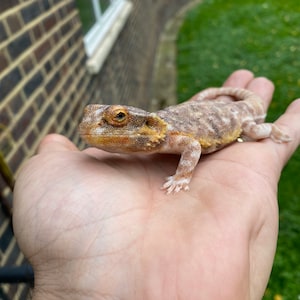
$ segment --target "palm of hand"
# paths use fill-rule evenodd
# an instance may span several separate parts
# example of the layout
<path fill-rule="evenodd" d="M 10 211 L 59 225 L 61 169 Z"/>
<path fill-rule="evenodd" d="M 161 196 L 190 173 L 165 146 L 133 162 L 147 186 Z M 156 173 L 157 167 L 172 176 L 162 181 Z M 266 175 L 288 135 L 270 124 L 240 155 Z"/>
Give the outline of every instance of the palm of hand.
<path fill-rule="evenodd" d="M 35 157 L 27 167 L 30 171 L 29 182 L 34 176 L 36 184 L 30 185 L 33 190 L 27 189 L 30 206 L 26 202 L 27 209 L 23 215 L 27 220 L 27 226 L 22 231 L 22 236 L 27 238 L 31 235 L 31 240 L 25 251 L 36 270 L 43 268 L 50 270 L 55 267 L 62 270 L 60 274 L 73 274 L 78 282 L 78 287 L 83 279 L 82 273 L 94 272 L 98 281 L 85 285 L 96 293 L 100 281 L 107 291 L 119 290 L 118 286 L 122 284 L 135 286 L 136 290 L 128 290 L 128 299 L 148 299 L 174 299 L 177 294 L 185 299 L 199 299 L 199 287 L 214 284 L 208 295 L 202 295 L 204 299 L 212 299 L 219 296 L 233 297 L 229 293 L 235 285 L 248 285 L 252 264 L 272 263 L 277 222 L 276 191 L 272 189 L 273 178 L 268 178 L 265 169 L 269 167 L 264 153 L 268 143 L 245 143 L 234 145 L 212 155 L 204 157 L 198 166 L 193 178 L 190 191 L 167 196 L 159 189 L 164 177 L 172 173 L 175 168 L 178 157 L 164 155 L 163 159 L 153 156 L 135 158 L 110 154 L 94 149 L 88 149 L 81 153 L 76 151 L 56 153 Z M 252 252 L 261 248 L 267 249 L 258 256 L 255 261 L 251 261 Z M 257 280 L 252 288 L 263 289 L 264 285 Z M 37 167 L 42 164 L 42 170 Z M 29 197 L 35 192 L 35 197 Z"/>

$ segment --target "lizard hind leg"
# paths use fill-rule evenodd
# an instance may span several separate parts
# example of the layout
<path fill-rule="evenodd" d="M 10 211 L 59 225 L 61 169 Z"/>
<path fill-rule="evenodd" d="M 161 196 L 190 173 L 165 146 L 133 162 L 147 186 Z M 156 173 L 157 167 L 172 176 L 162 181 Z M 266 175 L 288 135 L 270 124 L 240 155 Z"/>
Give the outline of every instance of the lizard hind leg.
<path fill-rule="evenodd" d="M 279 127 L 272 123 L 267 123 L 257 124 L 253 121 L 249 121 L 243 125 L 243 135 L 252 139 L 257 140 L 261 139 L 270 138 L 275 142 L 278 143 L 282 143 L 291 141 L 291 137 L 280 129 Z"/>

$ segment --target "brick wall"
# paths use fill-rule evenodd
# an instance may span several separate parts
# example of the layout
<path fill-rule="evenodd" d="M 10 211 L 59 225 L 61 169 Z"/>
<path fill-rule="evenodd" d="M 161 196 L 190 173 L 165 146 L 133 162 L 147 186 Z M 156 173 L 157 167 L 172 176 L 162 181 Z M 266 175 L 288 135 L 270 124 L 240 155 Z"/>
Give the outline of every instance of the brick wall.
<path fill-rule="evenodd" d="M 83 107 L 88 103 L 98 102 L 131 104 L 146 108 L 150 106 L 152 95 L 152 76 L 155 53 L 159 37 L 165 23 L 187 0 L 132 0 L 133 10 L 126 24 L 99 74 L 93 76 L 88 73 L 85 66 L 86 59 L 79 16 L 73 0 L 0 0 L 0 152 L 14 175 L 23 162 L 34 153 L 42 137 L 51 132 L 63 133 L 79 145 L 80 141 L 77 131 L 77 126 L 81 117 Z M 14 238 L 9 217 L 0 210 L 0 265 L 22 264 L 24 258 L 19 252 Z M 27 286 L 1 285 L 0 290 L 0 299 L 24 299 L 27 292 Z M 12 193 L 0 175 L 0 195 L 3 202 L 12 203 Z"/>

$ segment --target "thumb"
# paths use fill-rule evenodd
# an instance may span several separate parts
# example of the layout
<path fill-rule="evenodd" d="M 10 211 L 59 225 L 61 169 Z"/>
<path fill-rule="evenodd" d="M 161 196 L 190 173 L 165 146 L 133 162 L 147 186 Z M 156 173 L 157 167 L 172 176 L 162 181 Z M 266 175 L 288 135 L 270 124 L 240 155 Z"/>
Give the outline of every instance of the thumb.
<path fill-rule="evenodd" d="M 39 146 L 38 150 L 38 154 L 53 152 L 68 151 L 78 151 L 78 149 L 69 139 L 64 136 L 57 134 L 49 134 L 42 140 Z"/>

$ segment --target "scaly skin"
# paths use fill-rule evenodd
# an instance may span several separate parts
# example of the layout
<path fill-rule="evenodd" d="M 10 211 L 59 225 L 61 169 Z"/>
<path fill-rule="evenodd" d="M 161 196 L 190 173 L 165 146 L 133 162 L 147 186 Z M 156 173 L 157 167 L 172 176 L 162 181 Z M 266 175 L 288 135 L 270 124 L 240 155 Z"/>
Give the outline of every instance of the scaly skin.
<path fill-rule="evenodd" d="M 255 94 L 248 90 L 239 88 L 225 87 L 221 88 L 209 88 L 193 96 L 191 100 L 178 105 L 168 107 L 155 113 L 150 113 L 141 109 L 129 106 L 92 104 L 85 108 L 84 116 L 79 128 L 80 135 L 88 144 L 109 152 L 126 153 L 171 153 L 182 154 L 175 175 L 168 177 L 163 187 L 168 193 L 177 192 L 181 190 L 188 190 L 192 175 L 201 155 L 217 151 L 240 138 L 249 140 L 258 140 L 266 138 L 270 138 L 277 143 L 287 142 L 291 140 L 289 136 L 280 130 L 276 125 L 269 123 L 264 123 L 265 115 L 262 100 Z"/>

